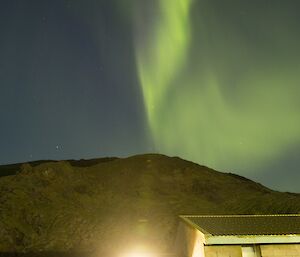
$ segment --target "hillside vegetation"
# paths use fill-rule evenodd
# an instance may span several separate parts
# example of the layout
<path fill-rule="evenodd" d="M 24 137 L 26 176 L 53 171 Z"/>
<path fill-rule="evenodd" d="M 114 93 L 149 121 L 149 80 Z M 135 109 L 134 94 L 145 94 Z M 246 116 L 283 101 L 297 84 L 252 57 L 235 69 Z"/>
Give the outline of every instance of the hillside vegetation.
<path fill-rule="evenodd" d="M 123 251 L 138 242 L 144 242 L 155 247 L 160 252 L 170 251 L 176 232 L 179 214 L 259 214 L 282 213 L 300 213 L 300 194 L 284 193 L 273 191 L 259 184 L 242 177 L 232 174 L 218 172 L 203 166 L 183 160 L 179 158 L 160 155 L 148 154 L 121 159 L 115 158 L 96 159 L 88 161 L 71 161 L 26 163 L 0 167 L 0 172 L 5 175 L 0 178 L 0 252 L 76 251 L 96 251 L 100 253 L 114 253 Z"/>

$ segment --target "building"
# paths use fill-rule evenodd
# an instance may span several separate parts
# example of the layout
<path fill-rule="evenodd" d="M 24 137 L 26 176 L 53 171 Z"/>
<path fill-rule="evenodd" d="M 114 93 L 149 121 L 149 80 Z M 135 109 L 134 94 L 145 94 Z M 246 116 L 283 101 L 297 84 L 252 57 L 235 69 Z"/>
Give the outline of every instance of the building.
<path fill-rule="evenodd" d="M 180 216 L 181 220 L 176 240 L 176 250 L 179 257 L 300 257 L 300 214 L 291 215 L 226 215 L 204 216 L 190 216 L 186 215 Z"/>

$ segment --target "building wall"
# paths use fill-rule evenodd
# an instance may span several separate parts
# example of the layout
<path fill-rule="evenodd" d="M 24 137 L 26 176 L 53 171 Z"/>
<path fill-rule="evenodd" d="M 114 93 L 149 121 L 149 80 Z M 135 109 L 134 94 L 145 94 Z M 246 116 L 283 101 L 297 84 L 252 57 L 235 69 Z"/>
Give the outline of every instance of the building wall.
<path fill-rule="evenodd" d="M 277 244 L 275 245 L 269 244 L 267 245 L 262 245 L 260 246 L 261 252 L 262 257 L 300 257 L 300 244 Z"/>
<path fill-rule="evenodd" d="M 253 256 L 242 251 L 242 245 L 203 245 L 204 240 L 201 233 L 196 229 L 182 222 L 181 222 L 178 228 L 174 249 L 177 257 L 242 257 Z M 278 244 L 248 245 L 255 247 L 255 252 L 254 256 L 269 257 L 300 257 L 300 243 L 295 244 L 291 243 L 292 244 Z"/>
<path fill-rule="evenodd" d="M 205 257 L 242 257 L 242 253 L 241 246 L 231 245 L 227 245 L 225 246 L 204 246 Z"/>
<path fill-rule="evenodd" d="M 178 228 L 174 249 L 177 257 L 204 257 L 204 248 L 203 241 L 199 232 L 199 231 L 185 224 L 181 223 Z"/>

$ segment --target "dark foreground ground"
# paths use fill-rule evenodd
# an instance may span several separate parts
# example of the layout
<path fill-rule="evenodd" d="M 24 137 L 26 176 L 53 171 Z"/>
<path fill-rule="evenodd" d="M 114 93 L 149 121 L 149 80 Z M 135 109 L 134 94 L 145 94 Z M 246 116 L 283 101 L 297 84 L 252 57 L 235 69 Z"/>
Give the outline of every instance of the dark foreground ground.
<path fill-rule="evenodd" d="M 153 154 L 147 154 L 124 158 L 112 158 L 72 161 L 46 161 L 0 166 L 0 256 L 50 256 L 81 256 L 89 256 L 91 251 L 100 257 L 119 257 L 125 252 L 144 242 L 156 252 L 167 253 L 172 251 L 180 219 L 177 215 L 238 214 L 277 214 L 300 213 L 300 194 L 277 192 L 251 180 L 234 174 L 221 172 L 175 157 Z"/>

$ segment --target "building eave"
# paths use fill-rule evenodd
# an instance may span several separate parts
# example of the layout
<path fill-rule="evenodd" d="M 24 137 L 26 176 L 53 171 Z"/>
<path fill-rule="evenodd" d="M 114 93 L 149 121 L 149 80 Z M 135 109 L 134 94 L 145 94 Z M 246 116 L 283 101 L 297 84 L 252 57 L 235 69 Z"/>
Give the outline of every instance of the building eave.
<path fill-rule="evenodd" d="M 204 236 L 213 236 L 208 232 L 206 231 L 202 228 L 188 219 L 188 217 L 189 217 L 191 216 L 183 215 L 179 215 L 179 217 L 183 220 L 189 225 L 195 229 L 196 229 Z"/>
<path fill-rule="evenodd" d="M 207 245 L 225 245 L 246 244 L 281 244 L 296 243 L 300 243 L 300 235 L 296 234 L 297 235 L 243 235 L 215 236 L 207 234 L 203 236 L 205 237 L 204 244 Z"/>

